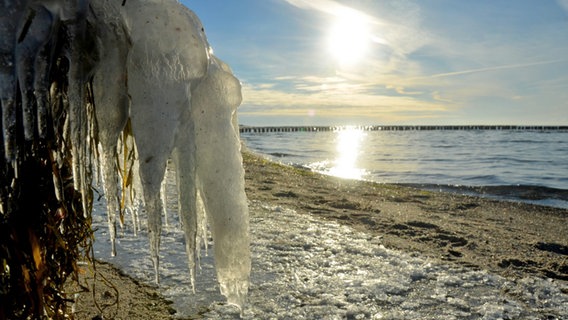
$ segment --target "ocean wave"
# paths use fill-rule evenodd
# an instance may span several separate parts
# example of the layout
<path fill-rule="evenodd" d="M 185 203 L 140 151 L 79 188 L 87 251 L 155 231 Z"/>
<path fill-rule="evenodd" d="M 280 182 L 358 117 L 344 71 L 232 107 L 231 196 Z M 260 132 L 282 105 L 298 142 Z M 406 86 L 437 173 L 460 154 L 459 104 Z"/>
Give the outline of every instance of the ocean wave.
<path fill-rule="evenodd" d="M 422 189 L 456 193 L 493 198 L 501 200 L 510 200 L 531 203 L 540 205 L 564 208 L 568 208 L 568 190 L 536 185 L 496 185 L 478 186 L 456 185 L 426 184 L 404 183 L 402 184 L 397 184 Z"/>

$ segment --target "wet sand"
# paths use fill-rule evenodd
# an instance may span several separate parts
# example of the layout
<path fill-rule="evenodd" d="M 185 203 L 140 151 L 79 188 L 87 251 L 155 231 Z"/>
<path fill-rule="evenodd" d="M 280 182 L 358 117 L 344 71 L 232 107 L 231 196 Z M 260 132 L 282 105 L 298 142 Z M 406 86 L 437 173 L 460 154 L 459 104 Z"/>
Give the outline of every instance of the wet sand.
<path fill-rule="evenodd" d="M 80 265 L 80 276 L 79 282 L 69 281 L 66 287 L 68 298 L 75 301 L 75 308 L 74 319 L 100 320 L 105 319 L 132 319 L 141 320 L 170 319 L 176 312 L 171 306 L 171 302 L 163 298 L 155 288 L 140 282 L 125 274 L 120 270 L 108 263 L 96 261 L 94 265 Z M 69 303 L 70 309 L 73 304 Z"/>
<path fill-rule="evenodd" d="M 517 278 L 530 275 L 568 282 L 568 210 L 511 202 L 504 202 L 469 196 L 427 191 L 406 187 L 348 180 L 322 175 L 305 170 L 280 165 L 249 153 L 244 153 L 246 191 L 249 199 L 291 208 L 301 214 L 313 215 L 351 226 L 360 231 L 380 237 L 383 245 L 389 248 L 422 255 L 452 264 L 487 270 L 509 278 Z M 94 295 L 106 318 L 113 318 L 164 319 L 171 318 L 174 311 L 168 302 L 161 298 L 154 288 L 139 283 L 107 264 L 101 264 L 96 267 L 98 284 Z M 82 293 L 77 306 L 76 319 L 96 319 L 102 312 L 95 305 L 92 291 Z M 92 273 L 87 268 L 81 280 L 92 281 Z M 118 295 L 119 306 L 113 305 Z"/>
<path fill-rule="evenodd" d="M 519 277 L 528 274 L 568 281 L 568 210 L 539 206 L 516 202 L 499 201 L 476 197 L 439 192 L 426 191 L 408 187 L 342 179 L 318 174 L 305 170 L 283 166 L 250 154 L 245 154 L 246 190 L 249 198 L 290 207 L 301 213 L 316 215 L 350 225 L 359 230 L 381 236 L 386 247 L 411 252 L 419 252 L 429 257 L 491 271 L 509 277 Z"/>

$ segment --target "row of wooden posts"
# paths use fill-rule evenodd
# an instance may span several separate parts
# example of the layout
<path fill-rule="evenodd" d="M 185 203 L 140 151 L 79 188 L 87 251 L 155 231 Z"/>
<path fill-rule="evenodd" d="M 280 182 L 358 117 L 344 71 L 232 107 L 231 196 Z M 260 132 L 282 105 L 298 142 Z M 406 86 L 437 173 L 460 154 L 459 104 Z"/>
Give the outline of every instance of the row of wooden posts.
<path fill-rule="evenodd" d="M 423 131 L 446 130 L 502 130 L 525 131 L 568 131 L 568 126 L 523 125 L 430 125 L 398 125 L 390 126 L 376 125 L 374 126 L 241 126 L 239 129 L 241 133 L 259 133 L 282 132 L 318 132 L 337 131 L 347 129 L 352 129 L 370 131 Z"/>

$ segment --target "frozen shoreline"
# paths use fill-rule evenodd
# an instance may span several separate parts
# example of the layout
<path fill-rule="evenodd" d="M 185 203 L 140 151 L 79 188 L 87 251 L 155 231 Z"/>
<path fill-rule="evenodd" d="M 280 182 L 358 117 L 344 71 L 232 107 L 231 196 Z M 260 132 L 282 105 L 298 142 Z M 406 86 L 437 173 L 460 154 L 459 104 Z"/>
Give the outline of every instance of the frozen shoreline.
<path fill-rule="evenodd" d="M 299 214 L 290 209 L 253 200 L 251 204 L 251 223 L 253 266 L 250 292 L 243 318 L 312 319 L 318 318 L 337 319 L 345 318 L 360 319 L 437 319 L 441 316 L 447 319 L 487 319 L 540 317 L 568 318 L 568 282 L 547 280 L 529 276 L 513 281 L 485 271 L 472 268 L 451 266 L 422 256 L 384 248 L 379 237 L 356 231 L 352 227 L 306 215 Z M 183 234 L 173 225 L 177 218 L 172 214 L 169 227 L 162 237 L 162 282 L 159 291 L 174 303 L 172 307 L 178 311 L 176 317 L 231 318 L 238 317 L 238 309 L 225 304 L 215 281 L 212 255 L 203 258 L 197 276 L 196 294 L 191 293 L 183 246 Z M 128 231 L 120 239 L 117 257 L 110 257 L 104 217 L 97 207 L 94 214 L 94 224 L 98 229 L 95 246 L 96 257 L 114 264 L 136 278 L 150 284 L 154 276 L 144 232 L 136 238 Z"/>

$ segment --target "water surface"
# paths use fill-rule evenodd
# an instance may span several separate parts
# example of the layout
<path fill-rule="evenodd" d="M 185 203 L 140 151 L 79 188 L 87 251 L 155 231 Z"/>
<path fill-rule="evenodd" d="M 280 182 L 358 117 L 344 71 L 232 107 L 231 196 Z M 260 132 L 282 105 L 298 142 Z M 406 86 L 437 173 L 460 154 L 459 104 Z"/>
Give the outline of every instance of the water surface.
<path fill-rule="evenodd" d="M 490 194 L 507 198 L 515 197 L 516 193 L 526 195 L 516 198 L 539 204 L 568 207 L 568 131 L 500 130 L 443 130 L 415 131 L 367 131 L 354 128 L 348 128 L 343 130 L 320 132 L 266 132 L 262 133 L 246 132 L 240 136 L 248 148 L 282 163 L 305 167 L 323 173 L 347 178 L 372 180 L 381 183 L 409 184 L 426 188 Z M 491 191 L 500 190 L 496 194 Z"/>

